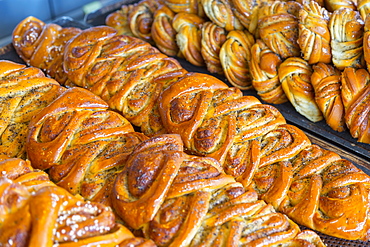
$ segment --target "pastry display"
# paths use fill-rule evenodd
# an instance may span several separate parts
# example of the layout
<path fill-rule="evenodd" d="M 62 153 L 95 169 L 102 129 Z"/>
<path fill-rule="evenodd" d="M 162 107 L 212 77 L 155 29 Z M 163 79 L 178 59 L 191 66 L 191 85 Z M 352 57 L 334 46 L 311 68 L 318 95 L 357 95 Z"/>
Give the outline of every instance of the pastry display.
<path fill-rule="evenodd" d="M 121 16 L 112 14 L 107 18 L 113 26 L 125 25 L 124 32 L 109 26 L 96 26 L 82 30 L 45 23 L 33 17 L 26 18 L 13 31 L 13 47 L 24 61 L 43 70 L 4 61 L 4 76 L 0 77 L 0 86 L 4 82 L 3 113 L 8 124 L 24 130 L 16 139 L 16 151 L 5 151 L 0 154 L 15 154 L 7 158 L 0 155 L 0 165 L 7 175 L 1 188 L 17 188 L 23 199 L 11 210 L 0 212 L 5 215 L 0 231 L 6 232 L 4 239 L 15 240 L 13 217 L 28 215 L 23 236 L 30 243 L 69 245 L 73 239 L 78 246 L 112 238 L 112 246 L 213 246 L 250 244 L 273 246 L 324 246 L 320 237 L 310 230 L 301 231 L 298 224 L 327 235 L 343 239 L 369 241 L 370 231 L 370 176 L 341 155 L 317 144 L 298 126 L 290 125 L 275 106 L 266 104 L 242 91 L 252 89 L 267 103 L 282 104 L 288 100 L 298 112 L 314 123 L 324 119 L 335 131 L 347 131 L 360 142 L 370 143 L 370 93 L 369 74 L 365 68 L 368 31 L 356 9 L 328 10 L 328 3 L 305 1 L 249 1 L 243 4 L 232 1 L 143 1 L 119 9 Z M 83 218 L 78 224 L 100 224 L 100 213 L 109 218 L 105 231 L 76 235 L 79 228 L 60 230 L 65 220 L 76 216 L 63 214 L 69 208 Z M 25 107 L 27 118 L 8 116 L 15 97 L 6 95 L 17 91 L 8 89 L 8 84 L 20 91 L 23 100 L 50 96 L 30 114 L 29 107 Z M 223 76 L 231 86 L 211 75 L 186 71 L 176 59 L 168 56 L 181 56 L 191 63 Z M 23 73 L 35 76 L 35 80 L 52 86 L 35 94 L 34 86 L 24 98 Z M 36 200 L 45 205 L 58 205 L 44 212 L 53 214 L 56 221 L 41 222 L 34 219 Z M 240 23 L 231 27 L 224 18 L 222 26 L 217 25 L 217 17 L 228 18 L 228 13 Z M 37 241 L 32 228 L 41 229 L 52 223 Z M 12 70 L 26 71 L 14 78 Z M 91 204 L 97 211 L 83 212 Z M 70 238 L 60 237 L 67 231 Z M 17 167 L 7 166 L 1 166 L 8 162 Z"/>
<path fill-rule="evenodd" d="M 161 1 L 162 6 L 167 6 L 172 9 L 176 9 L 175 13 L 182 14 L 191 13 L 206 21 L 197 28 L 193 27 L 192 32 L 182 32 L 177 42 L 184 48 L 188 55 L 184 56 L 190 63 L 199 66 L 205 66 L 210 73 L 216 73 L 225 76 L 231 85 L 243 90 L 254 89 L 265 103 L 281 104 L 290 99 L 302 97 L 296 95 L 291 90 L 287 96 L 281 86 L 284 79 L 280 78 L 275 72 L 283 61 L 290 57 L 302 58 L 307 61 L 310 67 L 320 63 L 332 65 L 341 72 L 347 67 L 362 68 L 370 62 L 367 28 L 364 24 L 367 14 L 367 1 L 239 1 L 195 1 L 186 0 L 175 3 L 171 1 Z M 319 115 L 327 114 L 326 107 L 316 108 L 314 100 L 312 86 L 309 86 L 310 96 L 309 107 L 314 113 L 304 113 L 297 103 L 292 103 L 293 107 L 304 116 L 309 120 L 316 122 L 323 118 Z M 239 45 L 235 44 L 227 51 L 232 54 L 225 57 L 225 51 L 218 46 L 230 47 L 230 43 L 235 43 L 234 36 L 241 31 L 250 34 L 254 38 L 252 43 L 246 47 L 239 40 Z M 256 48 L 262 43 L 269 50 L 269 54 L 266 58 L 275 54 L 268 62 L 260 60 L 255 53 L 260 50 Z M 340 129 L 326 116 L 327 124 L 336 131 L 349 131 L 339 121 Z M 205 15 L 190 11 L 187 6 L 195 6 L 202 7 Z M 156 46 L 161 49 L 163 41 L 158 39 Z M 232 38 L 233 42 L 223 39 L 224 35 Z M 338 94 L 333 87 L 334 92 L 325 92 L 329 94 Z M 219 68 L 218 57 L 223 65 Z M 167 39 L 169 44 L 173 43 L 173 39 Z M 308 80 L 304 85 L 313 84 Z M 199 38 L 198 28 L 202 30 Z M 256 71 L 250 71 L 251 65 Z M 165 54 L 173 56 L 174 52 Z M 213 34 L 215 30 L 219 30 L 217 34 Z M 162 29 L 161 34 L 167 33 Z M 203 59 L 199 55 L 200 49 Z M 177 56 L 182 57 L 181 52 Z M 325 90 L 331 90 L 328 86 Z M 164 36 L 164 41 L 168 37 Z"/>
<path fill-rule="evenodd" d="M 25 143 L 25 137 L 27 136 L 29 120 L 61 94 L 65 89 L 58 84 L 55 80 L 47 77 L 40 69 L 4 60 L 0 60 L 0 120 L 0 155 L 6 155 L 10 157 L 26 158 Z"/>
<path fill-rule="evenodd" d="M 277 110 L 268 105 L 261 104 L 256 98 L 249 96 L 242 96 L 241 92 L 232 89 L 214 77 L 203 74 L 194 73 L 179 80 L 166 89 L 160 96 L 160 112 L 165 126 L 169 133 L 179 134 L 184 142 L 185 149 L 196 155 L 211 157 L 219 160 L 227 174 L 231 175 L 246 188 L 253 187 L 257 192 L 260 198 L 272 204 L 276 210 L 284 212 L 293 220 L 301 224 L 329 235 L 349 239 L 367 239 L 369 230 L 369 185 L 370 177 L 352 164 L 335 153 L 320 148 L 312 144 L 303 131 L 296 127 L 285 123 L 284 119 Z"/>
<path fill-rule="evenodd" d="M 183 152 L 183 145 L 178 135 L 160 135 L 145 141 L 136 148 L 130 157 L 125 168 L 117 178 L 114 189 L 114 207 L 132 228 L 142 228 L 145 236 L 151 239 L 159 246 L 229 246 L 256 245 L 275 246 L 279 245 L 288 246 L 296 246 L 295 244 L 314 246 L 325 246 L 314 232 L 306 231 L 301 232 L 297 226 L 285 216 L 275 211 L 272 206 L 258 199 L 255 190 L 245 189 L 230 176 L 226 175 L 216 160 L 210 158 L 188 155 Z"/>

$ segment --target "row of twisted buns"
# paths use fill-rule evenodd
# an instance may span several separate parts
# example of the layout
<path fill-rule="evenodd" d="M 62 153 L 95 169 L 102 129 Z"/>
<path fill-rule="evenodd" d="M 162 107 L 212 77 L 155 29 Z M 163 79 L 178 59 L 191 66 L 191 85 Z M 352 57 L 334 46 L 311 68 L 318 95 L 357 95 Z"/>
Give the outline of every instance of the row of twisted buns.
<path fill-rule="evenodd" d="M 210 75 L 185 72 L 177 66 L 175 71 L 157 67 L 165 61 L 175 64 L 172 59 L 160 54 L 156 49 L 141 49 L 148 44 L 136 38 L 116 34 L 115 29 L 105 26 L 86 29 L 70 40 L 64 48 L 63 67 L 71 84 L 86 88 L 106 101 L 111 109 L 123 109 L 122 114 L 135 125 L 136 116 L 146 120 L 148 125 L 152 123 L 152 118 L 167 133 L 179 134 L 187 152 L 202 156 L 212 157 L 220 162 L 224 170 L 247 188 L 253 187 L 260 197 L 270 201 L 275 208 L 285 212 L 298 222 L 331 235 L 349 239 L 367 239 L 369 228 L 368 196 L 369 192 L 369 177 L 351 163 L 342 159 L 336 154 L 312 145 L 306 135 L 296 127 L 286 124 L 285 120 L 278 110 L 272 106 L 261 103 L 257 98 L 243 95 L 240 89 L 230 87 Z M 68 132 L 62 134 L 70 138 L 59 137 L 63 148 L 54 147 L 47 161 L 52 163 L 57 160 L 62 163 L 77 160 L 91 160 L 83 156 L 90 153 L 87 145 L 75 149 L 67 145 L 73 142 L 73 136 L 79 136 L 83 129 L 80 124 L 76 133 Z M 30 141 L 36 148 L 29 147 L 32 153 L 39 149 L 39 140 L 46 140 L 45 147 L 53 147 L 47 142 L 56 143 L 49 129 L 45 128 L 45 136 L 41 139 L 37 135 L 43 133 L 45 117 L 36 118 L 30 128 L 35 134 Z M 78 175 L 86 175 L 76 167 L 70 170 Z M 68 177 L 60 183 L 68 184 L 74 176 Z M 65 154 L 58 152 L 65 148 L 72 149 Z M 19 42 L 15 49 L 23 50 Z M 147 98 L 154 101 L 144 101 L 148 95 L 156 95 Z M 100 135 L 91 135 L 91 141 Z M 74 121 L 84 121 L 81 116 Z M 80 148 L 87 151 L 82 156 Z M 25 20 L 21 25 L 30 25 Z M 305 222 L 300 217 L 311 219 Z M 351 210 L 352 206 L 362 210 Z M 118 103 L 124 107 L 117 108 Z M 348 223 L 347 218 L 354 220 Z M 64 126 L 59 123 L 54 126 Z M 100 182 L 97 187 L 103 187 Z M 60 171 L 54 174 L 59 176 Z M 95 175 L 97 170 L 93 169 Z"/>
<path fill-rule="evenodd" d="M 258 199 L 257 194 L 253 189 L 246 189 L 231 176 L 224 173 L 219 163 L 214 159 L 188 155 L 183 152 L 183 143 L 178 135 L 158 135 L 150 139 L 134 131 L 120 115 L 107 109 L 106 103 L 85 89 L 75 87 L 65 91 L 54 101 L 33 116 L 29 124 L 29 129 L 25 145 L 29 161 L 1 156 L 0 199 L 0 244 L 15 246 L 52 246 L 56 244 L 64 246 L 200 246 L 242 245 L 247 244 L 271 246 L 325 246 L 318 235 L 311 231 L 301 231 L 297 225 L 283 214 L 276 212 L 273 206 Z M 116 220 L 134 230 L 137 235 L 147 238 L 136 237 Z M 216 214 L 221 214 L 223 218 L 218 218 Z"/>
<path fill-rule="evenodd" d="M 156 246 L 151 240 L 136 237 L 124 226 L 116 222 L 115 217 L 111 209 L 103 204 L 86 201 L 82 198 L 69 193 L 49 180 L 48 174 L 40 170 L 34 169 L 29 162 L 18 158 L 11 158 L 1 155 L 0 160 L 0 168 L 2 172 L 0 176 L 0 246 L 72 246 L 116 246 L 127 247 L 140 246 L 144 247 Z"/>
<path fill-rule="evenodd" d="M 131 16 L 139 16 L 146 21 L 146 39 L 167 55 L 185 57 L 190 63 L 200 66 L 206 65 L 210 73 L 223 73 L 232 85 L 241 89 L 255 89 L 263 101 L 268 103 L 279 104 L 289 100 L 298 112 L 312 121 L 316 122 L 324 119 L 331 128 L 337 131 L 349 130 L 352 136 L 360 142 L 369 143 L 369 81 L 365 79 L 360 83 L 346 80 L 349 69 L 366 69 L 366 61 L 370 61 L 368 49 L 368 26 L 364 22 L 369 11 L 369 1 L 231 1 L 226 0 L 220 1 L 157 1 L 155 6 L 140 12 L 136 10 L 154 1 L 143 0 L 138 3 L 124 6 L 107 17 L 106 24 L 117 29 L 119 33 L 123 33 L 121 26 L 135 26 L 138 31 L 143 23 Z M 332 70 L 341 77 L 327 79 Z M 140 33 L 125 33 L 141 38 Z M 127 7 L 132 11 L 126 12 Z"/>

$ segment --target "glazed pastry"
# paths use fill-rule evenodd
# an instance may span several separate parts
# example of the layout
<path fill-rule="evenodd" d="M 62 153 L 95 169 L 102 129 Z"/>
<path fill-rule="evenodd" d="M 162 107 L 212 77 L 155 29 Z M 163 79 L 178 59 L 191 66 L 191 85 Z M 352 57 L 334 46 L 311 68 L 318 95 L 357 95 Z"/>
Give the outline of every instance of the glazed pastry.
<path fill-rule="evenodd" d="M 47 74 L 56 80 L 61 84 L 68 84 L 66 75 L 63 70 L 62 62 L 65 44 L 74 36 L 81 32 L 79 28 L 69 27 L 63 28 L 56 24 L 46 24 L 37 18 L 30 16 L 19 23 L 13 31 L 13 46 L 18 54 L 27 64 L 42 69 Z"/>
<path fill-rule="evenodd" d="M 115 222 L 115 218 L 111 209 L 101 204 L 96 203 L 86 202 L 79 198 L 73 196 L 62 188 L 55 186 L 46 186 L 33 193 L 28 192 L 25 186 L 2 177 L 0 179 L 0 206 L 1 210 L 0 225 L 0 243 L 10 246 L 52 246 L 56 245 L 61 246 L 97 246 L 103 244 L 106 246 L 116 246 L 124 241 L 129 242 L 134 242 L 136 238 L 127 228 Z M 150 240 L 146 240 L 150 246 L 156 246 Z M 133 245 L 121 245 L 129 247 Z"/>
<path fill-rule="evenodd" d="M 367 18 L 364 25 L 363 43 L 363 52 L 364 58 L 366 65 L 366 66 L 369 72 L 370 66 L 370 18 Z"/>
<path fill-rule="evenodd" d="M 300 56 L 300 48 L 297 42 L 298 36 L 298 24 L 299 10 L 303 7 L 299 3 L 291 1 L 289 2 L 276 1 L 264 4 L 259 8 L 258 17 L 258 28 L 259 36 L 269 48 L 283 59 L 294 56 Z"/>
<path fill-rule="evenodd" d="M 284 92 L 278 77 L 278 68 L 282 61 L 280 57 L 275 53 L 270 50 L 263 42 L 262 40 L 258 39 L 251 49 L 251 54 L 250 71 L 252 78 L 252 83 L 253 87 L 261 98 L 265 102 L 273 104 L 280 104 L 285 102 L 288 100 Z"/>
<path fill-rule="evenodd" d="M 177 13 L 181 13 L 181 12 L 193 14 L 197 15 L 202 18 L 206 16 L 205 15 L 201 1 L 197 0 L 163 0 L 163 3 L 169 7 L 173 12 Z"/>
<path fill-rule="evenodd" d="M 332 61 L 335 66 L 339 69 L 342 70 L 347 67 L 361 68 L 364 65 L 363 60 L 363 33 L 364 23 L 361 17 L 357 11 L 346 8 L 342 8 L 333 12 L 332 16 L 329 22 L 329 28 L 331 35 Z"/>
<path fill-rule="evenodd" d="M 325 4 L 325 8 L 326 7 L 328 11 L 333 12 L 341 8 L 346 8 L 354 10 L 356 10 L 356 6 L 359 1 L 357 0 L 324 0 Z"/>
<path fill-rule="evenodd" d="M 130 29 L 133 34 L 133 36 L 148 42 L 154 44 L 152 37 L 151 30 L 153 19 L 154 12 L 158 9 L 162 2 L 158 0 L 154 1 L 150 0 L 141 0 L 139 3 L 135 4 L 128 14 L 128 20 Z"/>
<path fill-rule="evenodd" d="M 28 156 L 34 168 L 48 170 L 51 180 L 59 186 L 64 188 L 74 195 L 78 194 L 88 200 L 110 205 L 111 186 L 115 176 L 123 167 L 128 156 L 135 146 L 147 138 L 143 134 L 135 132 L 129 122 L 116 112 L 107 110 L 108 106 L 105 102 L 85 89 L 77 88 L 71 88 L 37 114 L 29 124 L 29 134 L 27 140 L 27 150 Z"/>
<path fill-rule="evenodd" d="M 194 65 L 199 66 L 204 66 L 204 60 L 201 54 L 201 40 L 202 36 L 201 31 L 201 25 L 205 22 L 204 19 L 194 14 L 182 13 L 178 13 L 174 18 L 172 24 L 177 33 L 176 37 L 176 41 L 181 52 L 185 59 Z"/>
<path fill-rule="evenodd" d="M 366 18 L 367 16 L 370 12 L 370 1 L 368 0 L 357 0 L 357 9 L 359 12 L 364 22 L 365 20 L 366 22 Z"/>
<path fill-rule="evenodd" d="M 284 91 L 289 100 L 296 110 L 311 121 L 316 122 L 322 120 L 323 118 L 322 114 L 315 101 L 315 94 L 314 89 L 311 83 L 311 79 L 312 69 L 308 63 L 304 60 L 298 57 L 292 57 L 283 61 L 278 70 L 278 74 Z"/>
<path fill-rule="evenodd" d="M 187 152 L 202 156 L 211 157 L 219 160 L 226 174 L 231 175 L 246 188 L 254 188 L 260 198 L 269 202 L 275 209 L 286 213 L 293 220 L 308 227 L 339 238 L 368 240 L 370 227 L 369 196 L 369 185 L 370 177 L 358 169 L 347 160 L 341 159 L 339 155 L 322 149 L 312 144 L 303 131 L 291 125 L 284 123 L 284 118 L 272 106 L 261 104 L 254 97 L 243 96 L 230 88 L 226 88 L 220 80 L 201 74 L 193 74 L 179 80 L 164 91 L 161 96 L 160 110 L 165 125 L 169 133 L 175 133 L 180 135 Z"/>
<path fill-rule="evenodd" d="M 153 135 L 157 133 L 163 133 L 164 129 L 161 123 L 160 117 L 157 111 L 157 99 L 161 91 L 186 72 L 181 66 L 178 61 L 163 54 L 146 42 L 130 36 L 116 35 L 116 31 L 112 28 L 105 26 L 100 26 L 84 30 L 81 34 L 76 36 L 67 45 L 64 60 L 64 67 L 69 79 L 79 86 L 86 88 L 106 101 L 110 108 L 119 112 L 132 123 L 137 126 L 141 127 L 142 132 L 147 135 Z"/>
<path fill-rule="evenodd" d="M 131 4 L 127 5 L 122 5 L 120 9 L 111 13 L 106 17 L 105 22 L 106 25 L 112 27 L 116 29 L 118 34 L 121 35 L 121 34 L 126 35 L 132 36 L 134 35 L 131 31 L 129 22 L 128 18 L 134 7 L 134 4 Z"/>
<path fill-rule="evenodd" d="M 254 43 L 254 37 L 247 31 L 235 30 L 228 33 L 227 38 L 220 50 L 220 59 L 222 67 L 226 77 L 231 84 L 236 87 L 240 89 L 252 89 L 252 78 L 251 78 L 249 65 L 251 58 L 251 48 Z"/>
<path fill-rule="evenodd" d="M 229 0 L 201 0 L 202 5 L 205 13 L 208 18 L 215 24 L 223 28 L 227 31 L 237 30 L 241 30 L 245 27 L 241 24 L 239 20 L 234 14 L 232 10 L 231 4 Z"/>
<path fill-rule="evenodd" d="M 319 62 L 327 63 L 331 63 L 331 58 L 330 35 L 328 25 L 330 14 L 327 10 L 314 1 L 310 1 L 309 3 L 303 5 L 303 8 L 299 12 L 299 34 L 298 43 L 301 49 L 303 59 L 304 59 L 310 64 L 315 64 Z"/>
<path fill-rule="evenodd" d="M 32 117 L 61 94 L 65 90 L 56 81 L 50 78 L 46 77 L 40 69 L 32 67 L 27 67 L 24 65 L 4 60 L 0 60 L 0 135 L 1 139 L 0 144 L 0 154 L 12 157 L 26 158 L 25 143 L 28 130 L 28 124 Z"/>
<path fill-rule="evenodd" d="M 179 53 L 179 49 L 176 42 L 176 32 L 172 25 L 173 17 L 174 19 L 175 13 L 171 9 L 164 5 L 155 10 L 154 17 L 152 27 L 151 26 L 152 37 L 156 45 L 160 51 L 169 56 L 177 56 L 175 55 L 182 56 Z"/>
<path fill-rule="evenodd" d="M 370 77 L 368 72 L 364 69 L 346 68 L 343 72 L 341 77 L 342 85 L 342 96 L 343 102 L 345 109 L 345 121 L 348 128 L 351 134 L 354 138 L 358 138 L 358 141 L 361 142 L 370 144 Z"/>
<path fill-rule="evenodd" d="M 238 246 L 242 243 L 250 245 L 263 245 L 267 246 L 280 244 L 288 246 L 301 234 L 298 226 L 283 215 L 275 211 L 272 206 L 265 203 L 257 198 L 255 191 L 245 189 L 230 176 L 226 175 L 217 161 L 211 158 L 199 157 L 185 154 L 182 149 L 183 144 L 177 135 L 162 135 L 151 138 L 139 145 L 131 155 L 126 167 L 117 178 L 115 185 L 114 205 L 128 225 L 136 229 L 143 229 L 145 237 L 152 239 L 159 246 Z M 303 244 L 312 244 L 312 246 L 325 246 L 316 234 L 315 241 L 304 238 Z M 303 234 L 315 234 L 309 231 Z"/>
<path fill-rule="evenodd" d="M 6 178 L 11 180 L 15 183 L 19 183 L 26 188 L 28 192 L 32 193 L 37 191 L 44 187 L 51 186 L 55 186 L 55 184 L 50 180 L 48 175 L 46 172 L 33 168 L 29 160 L 24 160 L 20 158 L 11 158 L 4 155 L 0 155 L 0 168 L 1 172 L 0 177 Z"/>
<path fill-rule="evenodd" d="M 322 63 L 317 63 L 319 64 L 313 66 L 313 72 L 311 76 L 311 82 L 315 92 L 315 100 L 325 119 L 327 124 L 334 130 L 341 132 L 345 129 L 344 116 L 344 108 L 341 95 L 341 88 L 340 71 L 331 65 Z"/>
<path fill-rule="evenodd" d="M 257 27 L 257 22 L 258 18 L 257 16 L 258 12 L 258 8 L 262 5 L 262 0 L 248 0 L 244 1 L 234 0 L 230 0 L 233 12 L 236 17 L 240 22 L 248 31 L 254 35 Z"/>
<path fill-rule="evenodd" d="M 226 39 L 227 34 L 225 30 L 211 22 L 206 22 L 202 25 L 201 32 L 202 30 L 201 49 L 201 53 L 206 65 L 208 71 L 212 73 L 223 74 L 223 70 L 221 64 L 219 54 L 220 54 L 220 50 Z"/>

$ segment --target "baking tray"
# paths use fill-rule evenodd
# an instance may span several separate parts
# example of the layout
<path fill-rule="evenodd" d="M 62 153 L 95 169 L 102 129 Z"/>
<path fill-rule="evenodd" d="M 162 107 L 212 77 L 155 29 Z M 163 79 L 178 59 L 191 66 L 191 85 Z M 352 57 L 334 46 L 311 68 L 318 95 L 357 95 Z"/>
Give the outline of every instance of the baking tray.
<path fill-rule="evenodd" d="M 303 119 L 303 116 L 299 115 L 290 104 L 286 103 L 281 105 L 275 105 L 282 113 L 288 122 L 301 128 L 309 137 L 311 141 L 326 149 L 332 150 L 353 163 L 369 175 L 370 175 L 369 152 L 369 145 L 361 145 L 353 140 L 347 140 L 346 137 L 341 137 L 354 146 L 365 146 L 364 150 L 368 153 L 363 155 L 361 154 L 362 150 L 358 151 L 347 149 L 345 145 L 340 146 L 337 142 L 331 141 L 333 138 L 331 132 L 324 132 L 329 128 L 325 128 L 324 123 L 312 123 L 307 120 Z M 370 246 L 369 242 L 347 240 L 333 237 L 317 232 L 317 233 L 328 247 L 345 246 L 357 247 Z M 98 24 L 91 20 L 88 24 L 76 21 L 69 17 L 62 17 L 52 22 L 65 27 L 77 27 L 83 29 L 96 25 L 101 25 L 102 23 Z M 8 44 L 0 49 L 0 60 L 10 60 L 19 63 L 26 64 L 17 54 L 12 44 Z M 195 66 L 184 60 L 177 58 L 184 68 L 189 71 L 210 74 L 230 85 L 226 79 L 219 75 L 209 73 L 205 68 Z M 109 6 L 91 14 L 98 17 L 100 12 L 109 9 L 110 12 L 114 11 L 111 6 Z M 242 92 L 246 95 L 252 95 L 258 97 L 255 91 L 251 90 Z M 122 4 L 118 5 L 115 5 L 117 10 Z M 303 226 L 302 225 L 300 229 L 309 229 Z M 323 131 L 315 133 L 320 128 Z M 322 127 L 317 127 L 323 125 Z"/>

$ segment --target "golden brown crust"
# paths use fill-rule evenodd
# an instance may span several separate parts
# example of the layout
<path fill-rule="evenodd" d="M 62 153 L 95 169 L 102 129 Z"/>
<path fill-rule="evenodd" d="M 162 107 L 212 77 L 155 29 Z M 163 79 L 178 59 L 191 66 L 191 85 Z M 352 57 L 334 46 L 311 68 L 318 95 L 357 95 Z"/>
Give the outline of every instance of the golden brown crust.
<path fill-rule="evenodd" d="M 361 68 L 364 66 L 363 55 L 363 33 L 364 23 L 360 15 L 357 11 L 350 9 L 346 8 L 342 8 L 333 12 L 332 16 L 329 22 L 329 28 L 331 36 L 332 60 L 333 64 L 339 69 L 342 70 L 347 67 Z"/>
<path fill-rule="evenodd" d="M 346 124 L 349 129 L 351 134 L 354 138 L 358 138 L 358 142 L 370 143 L 370 76 L 368 72 L 364 69 L 346 68 L 342 74 L 341 81 L 342 79 L 342 96 L 343 102 L 345 109 L 345 120 Z"/>
<path fill-rule="evenodd" d="M 252 78 L 252 83 L 253 87 L 264 102 L 275 104 L 280 104 L 285 102 L 288 100 L 284 92 L 278 77 L 278 68 L 281 64 L 282 60 L 277 54 L 273 52 L 266 46 L 262 40 L 258 39 L 251 49 L 250 71 Z"/>
<path fill-rule="evenodd" d="M 120 35 L 122 34 L 126 35 L 133 36 L 133 33 L 131 31 L 129 22 L 128 17 L 130 12 L 131 13 L 134 7 L 133 3 L 128 5 L 122 5 L 120 9 L 108 15 L 105 20 L 105 24 L 108 26 L 115 28 Z"/>
<path fill-rule="evenodd" d="M 160 92 L 175 80 L 186 72 L 181 66 L 178 61 L 163 54 L 146 42 L 136 38 L 122 35 L 116 35 L 116 31 L 112 28 L 105 26 L 100 26 L 85 30 L 67 44 L 64 63 L 64 68 L 70 80 L 78 86 L 86 88 L 95 94 L 99 96 L 108 103 L 110 108 L 118 111 L 133 124 L 140 127 L 146 135 L 153 135 L 159 133 L 163 133 L 164 129 L 156 109 L 157 101 Z"/>
<path fill-rule="evenodd" d="M 370 1 L 368 0 L 357 0 L 357 9 L 359 12 L 364 22 L 365 20 L 366 22 L 366 18 L 367 16 L 370 12 Z"/>
<path fill-rule="evenodd" d="M 200 1 L 203 7 L 205 13 L 208 18 L 215 24 L 223 28 L 227 31 L 237 30 L 241 30 L 244 28 L 237 17 L 233 13 L 231 4 L 229 0 L 202 0 Z"/>
<path fill-rule="evenodd" d="M 257 19 L 258 9 L 262 2 L 261 0 L 248 0 L 244 1 L 234 0 L 230 0 L 233 12 L 236 17 L 240 22 L 247 30 L 253 34 L 256 28 L 257 23 Z"/>
<path fill-rule="evenodd" d="M 178 135 L 161 135 L 143 142 L 133 153 L 128 162 L 127 168 L 117 179 L 115 187 L 115 207 L 122 210 L 122 206 L 129 211 L 121 210 L 125 215 L 129 225 L 135 228 L 143 228 L 144 235 L 154 240 L 157 245 L 162 246 L 170 245 L 175 246 L 203 246 L 236 245 L 242 242 L 247 242 L 251 244 L 278 244 L 293 240 L 301 230 L 285 216 L 274 211 L 273 207 L 258 199 L 255 191 L 245 189 L 230 176 L 226 175 L 219 164 L 214 159 L 188 155 L 182 152 L 182 144 Z M 252 226 L 246 231 L 242 231 L 247 226 Z M 322 244 L 318 237 L 314 240 Z M 312 239 L 315 234 L 310 232 Z"/>
<path fill-rule="evenodd" d="M 278 70 L 278 74 L 284 91 L 289 100 L 297 111 L 304 116 L 310 120 L 316 122 L 322 120 L 323 118 L 322 114 L 315 101 L 314 89 L 311 83 L 311 79 L 312 69 L 306 61 L 299 57 L 291 57 L 283 61 Z"/>
<path fill-rule="evenodd" d="M 205 22 L 202 26 L 201 30 L 202 34 L 201 45 L 202 43 L 201 52 L 202 56 L 204 60 L 208 71 L 214 73 L 223 74 L 223 70 L 221 64 L 219 54 L 220 54 L 220 50 L 222 46 L 226 40 L 226 36 L 227 34 L 225 30 L 211 22 Z"/>
<path fill-rule="evenodd" d="M 187 61 L 197 66 L 204 66 L 204 60 L 201 54 L 201 26 L 205 21 L 204 19 L 194 14 L 184 13 L 183 12 L 176 14 L 172 24 L 177 33 L 176 37 L 176 41 L 181 53 Z"/>
<path fill-rule="evenodd" d="M 325 0 L 325 7 L 329 10 L 327 11 L 333 12 L 341 8 L 346 8 L 354 10 L 356 10 L 356 6 L 358 1 L 350 0 Z"/>
<path fill-rule="evenodd" d="M 310 64 L 315 64 L 319 62 L 328 63 L 332 62 L 331 61 L 330 32 L 328 26 L 330 15 L 328 11 L 313 0 L 308 3 L 303 5 L 303 8 L 299 12 L 299 34 L 298 43 L 301 49 L 302 57 Z"/>
<path fill-rule="evenodd" d="M 334 67 L 328 64 L 320 63 L 313 66 L 313 72 L 311 78 L 311 82 L 313 87 L 315 91 L 315 100 L 325 119 L 327 124 L 333 129 L 340 132 L 345 129 L 344 116 L 344 108 L 341 95 L 341 87 L 340 72 Z"/>
<path fill-rule="evenodd" d="M 249 63 L 251 58 L 251 48 L 254 43 L 254 36 L 247 31 L 235 30 L 228 33 L 227 38 L 220 50 L 220 59 L 222 67 L 226 77 L 231 84 L 239 89 L 243 89 L 247 90 L 252 88 L 252 79 L 250 73 Z"/>
<path fill-rule="evenodd" d="M 81 29 L 70 27 L 63 28 L 56 24 L 47 24 L 33 17 L 28 17 L 17 25 L 13 32 L 13 45 L 16 51 L 24 61 L 28 64 L 39 68 L 62 84 L 67 84 L 67 78 L 63 70 L 62 62 L 63 58 L 65 44 L 74 36 L 81 32 Z"/>
<path fill-rule="evenodd" d="M 365 21 L 364 27 L 363 42 L 363 52 L 364 58 L 366 65 L 366 66 L 369 72 L 370 64 L 370 18 L 367 18 Z"/>
<path fill-rule="evenodd" d="M 155 10 L 154 17 L 152 27 L 151 26 L 152 37 L 156 45 L 160 51 L 169 56 L 174 56 L 179 55 L 179 49 L 176 43 L 176 32 L 172 25 L 173 17 L 174 19 L 175 13 L 171 9 L 164 5 Z"/>
<path fill-rule="evenodd" d="M 205 15 L 202 4 L 197 0 L 163 0 L 163 3 L 169 7 L 173 12 L 178 13 L 182 12 L 187 13 L 193 14 L 197 15 L 201 17 L 205 17 Z"/>
<path fill-rule="evenodd" d="M 29 125 L 29 133 L 27 143 L 28 156 L 35 168 L 47 170 L 53 181 L 73 194 L 79 194 L 88 199 L 110 205 L 110 188 L 115 176 L 123 167 L 125 161 L 135 146 L 147 138 L 142 134 L 133 132 L 133 128 L 129 122 L 117 113 L 108 110 L 105 102 L 85 89 L 77 88 L 72 88 L 35 116 Z"/>
<path fill-rule="evenodd" d="M 0 134 L 1 138 L 0 147 L 0 153 L 12 157 L 26 158 L 26 154 L 24 145 L 28 130 L 28 124 L 32 117 L 61 94 L 65 90 L 56 81 L 45 76 L 43 72 L 39 69 L 15 63 L 10 61 L 2 60 L 0 63 L 0 114 L 1 118 L 0 123 Z"/>
<path fill-rule="evenodd" d="M 261 6 L 258 13 L 258 31 L 261 38 L 272 51 L 280 55 L 283 59 L 300 55 L 300 48 L 297 42 L 299 36 L 298 29 L 298 13 L 302 6 L 299 3 L 291 1 L 289 2 L 275 1 L 272 3 L 267 3 Z"/>

